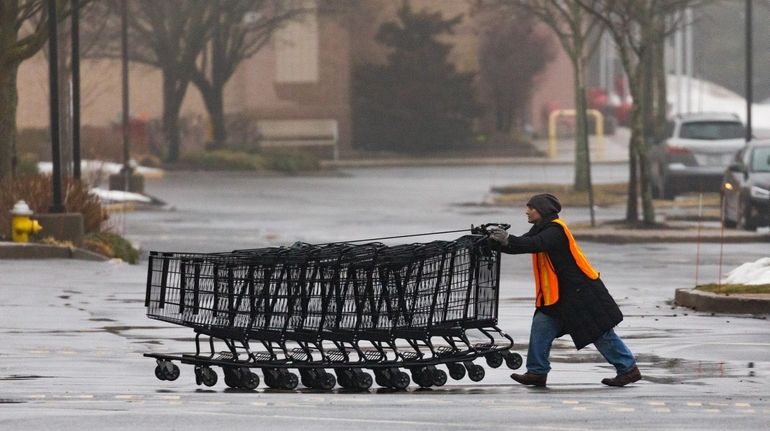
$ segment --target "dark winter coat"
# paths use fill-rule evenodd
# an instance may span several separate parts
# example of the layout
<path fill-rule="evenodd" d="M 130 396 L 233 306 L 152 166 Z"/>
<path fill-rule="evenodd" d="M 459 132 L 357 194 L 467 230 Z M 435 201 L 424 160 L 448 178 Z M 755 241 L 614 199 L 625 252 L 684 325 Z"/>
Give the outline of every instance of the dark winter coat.
<path fill-rule="evenodd" d="M 581 271 L 570 252 L 569 241 L 562 227 L 552 220 L 555 216 L 533 226 L 529 232 L 519 237 L 509 235 L 507 245 L 499 246 L 502 253 L 517 254 L 547 252 L 555 270 L 559 283 L 559 300 L 554 305 L 538 307 L 539 310 L 562 322 L 563 334 L 569 334 L 578 350 L 594 342 L 602 335 L 622 321 L 623 314 L 599 277 L 593 281 Z"/>

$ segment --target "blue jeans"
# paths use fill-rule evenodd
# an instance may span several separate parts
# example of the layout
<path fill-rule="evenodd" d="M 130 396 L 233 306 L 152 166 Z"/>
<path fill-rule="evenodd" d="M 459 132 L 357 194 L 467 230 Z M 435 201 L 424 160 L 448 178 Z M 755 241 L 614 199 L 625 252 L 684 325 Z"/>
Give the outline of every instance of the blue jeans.
<path fill-rule="evenodd" d="M 534 374 L 546 374 L 551 370 L 549 356 L 553 341 L 562 332 L 562 326 L 560 322 L 540 311 L 536 311 L 533 317 L 526 363 L 527 372 Z M 632 353 L 615 332 L 611 329 L 594 342 L 594 345 L 604 358 L 617 369 L 618 374 L 626 373 L 636 366 L 636 362 Z"/>

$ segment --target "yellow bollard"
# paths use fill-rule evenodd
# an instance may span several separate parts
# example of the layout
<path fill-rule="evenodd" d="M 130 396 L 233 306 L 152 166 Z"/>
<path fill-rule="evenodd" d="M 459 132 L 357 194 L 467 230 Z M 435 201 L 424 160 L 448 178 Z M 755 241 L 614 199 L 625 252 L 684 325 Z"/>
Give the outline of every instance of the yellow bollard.
<path fill-rule="evenodd" d="M 33 213 L 25 201 L 21 200 L 16 203 L 11 211 L 12 219 L 12 241 L 15 242 L 25 243 L 29 242 L 29 236 L 42 230 L 42 226 L 38 222 L 30 217 Z"/>

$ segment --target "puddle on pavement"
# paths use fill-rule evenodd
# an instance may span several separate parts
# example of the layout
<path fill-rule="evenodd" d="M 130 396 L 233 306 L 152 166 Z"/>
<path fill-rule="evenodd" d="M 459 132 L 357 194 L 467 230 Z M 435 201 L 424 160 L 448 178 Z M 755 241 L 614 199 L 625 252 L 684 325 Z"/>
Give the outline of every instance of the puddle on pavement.
<path fill-rule="evenodd" d="M 125 304 L 132 304 L 139 303 L 144 304 L 145 300 L 143 299 L 129 299 L 111 298 L 107 298 L 106 301 L 113 302 L 117 302 Z"/>
<path fill-rule="evenodd" d="M 92 318 L 88 320 L 94 322 L 115 322 L 115 320 L 114 319 L 106 318 Z"/>
<path fill-rule="evenodd" d="M 637 361 L 642 372 L 644 380 L 661 384 L 684 384 L 701 385 L 706 384 L 700 379 L 755 377 L 754 362 L 747 362 L 745 366 L 734 362 L 729 363 L 722 361 L 704 361 L 688 360 L 677 358 L 666 358 L 654 355 L 638 354 Z M 585 363 L 593 363 L 598 365 L 610 367 L 599 353 L 561 354 L 551 355 L 551 361 L 555 363 L 568 363 L 572 364 Z"/>
<path fill-rule="evenodd" d="M 22 400 L 8 399 L 4 399 L 0 398 L 0 404 L 17 404 L 26 403 L 26 401 Z"/>
<path fill-rule="evenodd" d="M 31 380 L 47 378 L 52 378 L 52 376 L 29 375 L 17 375 L 13 374 L 15 375 L 4 376 L 0 377 L 0 380 L 5 381 L 16 381 Z"/>

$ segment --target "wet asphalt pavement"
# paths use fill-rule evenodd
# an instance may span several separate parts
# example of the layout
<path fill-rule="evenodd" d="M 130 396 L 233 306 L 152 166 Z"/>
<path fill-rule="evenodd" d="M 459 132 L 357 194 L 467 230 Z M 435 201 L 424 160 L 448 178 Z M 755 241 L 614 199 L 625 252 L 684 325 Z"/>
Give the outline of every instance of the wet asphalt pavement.
<path fill-rule="evenodd" d="M 532 389 L 512 384 L 505 368 L 487 370 L 487 377 L 477 384 L 466 379 L 429 390 L 418 390 L 413 383 L 408 392 L 374 389 L 362 394 L 336 390 L 332 394 L 305 389 L 289 393 L 261 388 L 254 392 L 230 390 L 221 382 L 212 388 L 196 387 L 190 367 L 183 367 L 179 380 L 161 383 L 153 376 L 154 361 L 141 357 L 142 352 L 190 350 L 192 331 L 145 318 L 143 305 L 146 261 L 137 266 L 65 260 L 0 262 L 0 429 L 211 429 L 215 428 L 384 429 L 770 429 L 770 323 L 765 316 L 712 315 L 671 306 L 674 289 L 694 285 L 696 244 L 609 245 L 584 242 L 582 246 L 627 317 L 617 330 L 637 356 L 645 380 L 626 388 L 606 388 L 598 381 L 614 373 L 592 346 L 577 353 L 566 338 L 555 343 L 548 389 Z M 114 228 L 141 244 L 144 250 L 214 251 L 287 244 L 300 240 L 315 243 L 464 228 L 473 223 L 510 222 L 514 233 L 528 229 L 522 209 L 495 209 L 461 204 L 481 201 L 491 186 L 520 182 L 570 182 L 572 172 L 562 166 L 413 168 L 351 170 L 334 177 L 256 177 L 242 174 L 170 173 L 165 180 L 148 182 L 146 191 L 168 202 L 174 210 L 145 211 L 113 216 Z M 500 326 L 516 339 L 515 350 L 525 355 L 533 298 L 529 256 L 505 256 L 502 268 Z M 741 263 L 768 255 L 766 244 L 705 244 L 700 246 L 699 282 L 715 281 L 720 272 L 720 253 L 723 274 Z M 619 181 L 625 178 L 624 166 L 599 166 L 593 176 L 598 181 Z M 588 210 L 571 208 L 561 214 L 566 221 L 586 221 Z M 598 209 L 599 219 L 620 219 L 623 209 Z"/>

